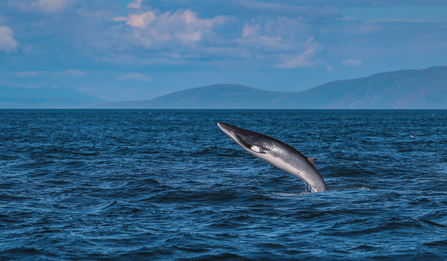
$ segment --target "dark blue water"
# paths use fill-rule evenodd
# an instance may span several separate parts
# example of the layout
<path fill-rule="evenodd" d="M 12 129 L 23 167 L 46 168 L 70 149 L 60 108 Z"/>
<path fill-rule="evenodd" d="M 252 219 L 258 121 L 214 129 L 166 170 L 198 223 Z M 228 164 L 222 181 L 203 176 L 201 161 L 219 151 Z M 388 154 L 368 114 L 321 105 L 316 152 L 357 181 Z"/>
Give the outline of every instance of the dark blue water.
<path fill-rule="evenodd" d="M 325 111 L 313 110 L 279 111 L 246 110 L 241 111 L 127 110 L 0 110 L 0 260 L 132 260 L 175 259 L 214 260 L 367 259 L 444 260 L 447 256 L 447 111 Z M 312 194 L 299 179 L 250 155 L 220 130 L 215 124 L 221 121 L 268 135 L 288 143 L 306 155 L 318 158 L 316 165 L 326 181 L 330 191 Z"/>

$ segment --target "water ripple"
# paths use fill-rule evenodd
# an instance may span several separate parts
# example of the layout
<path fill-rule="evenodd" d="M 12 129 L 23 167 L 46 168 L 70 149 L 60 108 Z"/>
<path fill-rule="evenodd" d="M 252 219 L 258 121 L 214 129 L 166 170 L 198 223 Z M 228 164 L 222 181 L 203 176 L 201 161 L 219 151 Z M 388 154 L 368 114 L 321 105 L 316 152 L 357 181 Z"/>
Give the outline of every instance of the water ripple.
<path fill-rule="evenodd" d="M 197 260 L 280 260 L 302 259 L 313 260 L 385 259 L 444 260 L 447 256 L 447 214 L 447 154 L 444 149 L 447 139 L 447 111 L 398 111 L 246 110 L 235 111 L 215 110 L 0 110 L 0 260 L 141 260 L 162 259 Z M 328 184 L 329 191 L 322 193 L 310 193 L 309 188 L 295 177 L 251 156 L 220 131 L 216 124 L 219 120 L 273 136 L 290 144 L 306 155 L 318 158 L 317 166 Z"/>

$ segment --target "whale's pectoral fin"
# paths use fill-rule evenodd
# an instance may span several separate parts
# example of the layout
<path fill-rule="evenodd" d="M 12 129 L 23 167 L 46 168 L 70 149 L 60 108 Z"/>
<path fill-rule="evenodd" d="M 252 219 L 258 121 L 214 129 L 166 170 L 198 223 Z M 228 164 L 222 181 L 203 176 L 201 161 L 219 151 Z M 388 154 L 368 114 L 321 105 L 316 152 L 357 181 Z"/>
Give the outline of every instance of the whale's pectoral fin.
<path fill-rule="evenodd" d="M 250 149 L 255 152 L 263 154 L 266 154 L 266 152 L 261 148 L 257 146 L 252 146 Z"/>
<path fill-rule="evenodd" d="M 315 167 L 315 165 L 314 161 L 319 159 L 313 157 L 309 157 L 308 159 L 310 163 L 312 163 Z"/>

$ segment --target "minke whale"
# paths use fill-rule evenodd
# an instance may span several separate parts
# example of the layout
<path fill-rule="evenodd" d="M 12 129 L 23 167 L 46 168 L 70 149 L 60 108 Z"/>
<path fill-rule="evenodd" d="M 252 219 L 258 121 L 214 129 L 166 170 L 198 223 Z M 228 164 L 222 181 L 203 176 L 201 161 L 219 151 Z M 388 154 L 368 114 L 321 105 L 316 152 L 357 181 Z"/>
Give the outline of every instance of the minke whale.
<path fill-rule="evenodd" d="M 327 186 L 321 175 L 314 165 L 315 158 L 308 158 L 306 157 L 296 149 L 285 143 L 268 136 L 248 130 L 243 129 L 229 124 L 219 122 L 217 124 L 221 130 L 231 138 L 243 148 L 255 156 L 285 171 L 302 179 L 309 184 L 314 192 L 322 192 L 327 190 Z"/>

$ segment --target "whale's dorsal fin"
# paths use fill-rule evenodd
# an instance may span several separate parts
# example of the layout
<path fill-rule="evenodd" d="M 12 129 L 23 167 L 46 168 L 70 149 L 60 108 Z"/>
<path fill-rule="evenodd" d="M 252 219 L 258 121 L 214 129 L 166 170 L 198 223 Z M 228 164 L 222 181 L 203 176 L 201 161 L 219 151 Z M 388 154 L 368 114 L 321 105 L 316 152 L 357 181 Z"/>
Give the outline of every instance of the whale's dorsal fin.
<path fill-rule="evenodd" d="M 319 159 L 313 157 L 309 157 L 308 159 L 310 163 L 311 162 L 315 167 L 315 165 L 314 161 Z"/>

